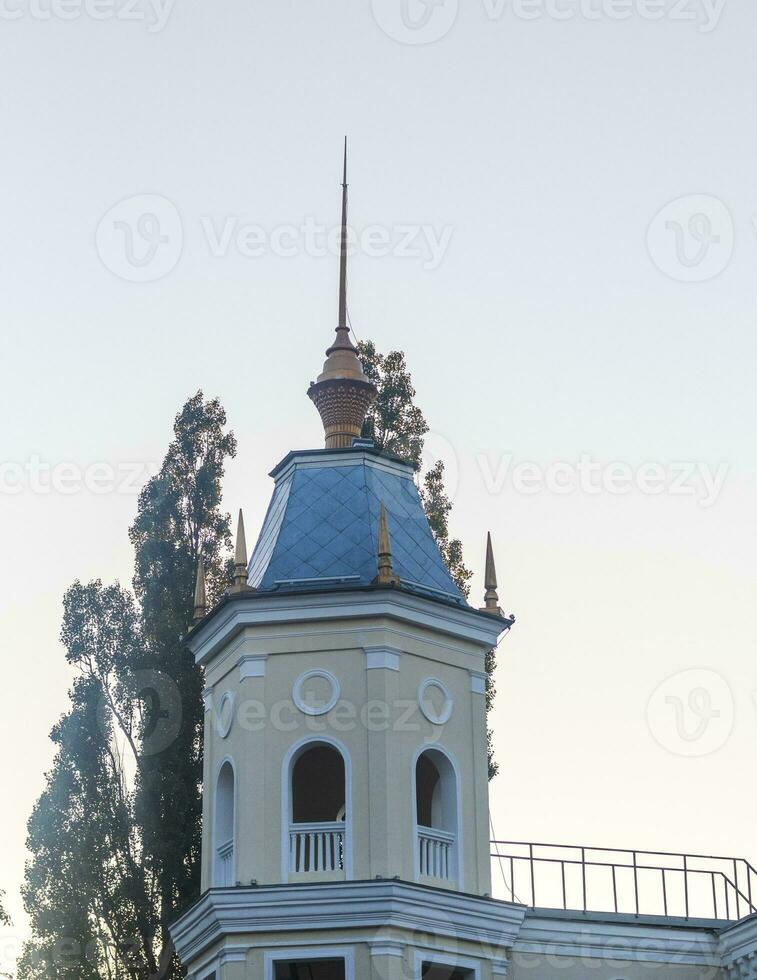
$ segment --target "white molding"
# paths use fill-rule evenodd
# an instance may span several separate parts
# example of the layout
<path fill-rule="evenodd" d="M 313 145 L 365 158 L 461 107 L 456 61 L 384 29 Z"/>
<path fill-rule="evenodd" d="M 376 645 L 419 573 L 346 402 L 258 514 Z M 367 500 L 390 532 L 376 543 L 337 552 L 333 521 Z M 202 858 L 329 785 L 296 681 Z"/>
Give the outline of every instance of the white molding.
<path fill-rule="evenodd" d="M 220 699 L 216 713 L 216 732 L 222 739 L 226 739 L 230 733 L 233 725 L 235 714 L 235 706 L 236 696 L 234 690 L 227 690 Z M 224 719 L 224 709 L 227 704 L 229 705 L 228 720 Z"/>
<path fill-rule="evenodd" d="M 247 956 L 247 951 L 244 949 L 228 949 L 224 948 L 220 952 L 218 957 L 220 966 L 223 966 L 228 963 L 246 962 Z"/>
<path fill-rule="evenodd" d="M 474 980 L 481 980 L 481 961 L 477 960 L 429 950 L 416 950 L 414 957 L 414 965 L 413 980 L 422 980 L 422 966 L 424 962 L 456 968 L 459 967 L 472 972 Z"/>
<path fill-rule="evenodd" d="M 238 663 L 239 669 L 239 682 L 249 678 L 262 678 L 266 676 L 267 654 L 260 654 L 258 655 L 245 655 L 241 657 Z"/>
<path fill-rule="evenodd" d="M 508 976 L 509 969 L 509 965 L 506 960 L 492 961 L 492 976 L 495 978 Z"/>
<path fill-rule="evenodd" d="M 203 690 L 202 695 L 203 703 L 205 712 L 212 712 L 213 708 L 213 687 L 208 687 Z"/>
<path fill-rule="evenodd" d="M 295 680 L 292 691 L 292 697 L 295 705 L 301 712 L 309 716 L 321 716 L 327 714 L 336 706 L 341 694 L 341 686 L 336 676 L 329 671 L 321 668 L 317 668 L 306 671 Z M 331 693 L 327 702 L 318 706 L 310 704 L 302 698 L 302 689 L 305 683 L 312 678 L 321 678 L 328 682 L 331 688 Z"/>
<path fill-rule="evenodd" d="M 475 694 L 482 695 L 486 695 L 486 688 L 487 674 L 474 671 L 470 671 L 470 676 L 471 692 Z"/>
<path fill-rule="evenodd" d="M 366 655 L 366 670 L 379 669 L 384 669 L 399 672 L 400 668 L 401 651 L 395 648 L 388 646 L 369 646 L 371 647 L 363 647 Z"/>
<path fill-rule="evenodd" d="M 417 696 L 420 709 L 425 718 L 434 725 L 443 726 L 450 720 L 454 707 L 454 700 L 446 684 L 436 677 L 427 677 L 420 683 Z M 426 704 L 424 700 L 426 692 L 431 687 L 435 687 L 442 692 L 445 699 L 445 703 L 439 714 Z"/>
<path fill-rule="evenodd" d="M 319 959 L 343 959 L 345 964 L 345 980 L 355 980 L 354 948 L 345 946 L 334 946 L 322 945 L 314 947 L 291 947 L 266 951 L 264 955 L 264 969 L 263 974 L 264 980 L 274 980 L 274 964 L 283 960 L 295 961 L 300 960 L 304 961 Z"/>
<path fill-rule="evenodd" d="M 403 957 L 406 948 L 406 944 L 387 939 L 370 942 L 368 943 L 371 957 L 378 956 L 384 956 Z"/>
<path fill-rule="evenodd" d="M 484 657 L 509 627 L 509 622 L 485 616 L 468 607 L 447 604 L 407 592 L 377 589 L 351 592 L 331 592 L 292 594 L 256 593 L 227 601 L 219 611 L 200 623 L 185 641 L 199 663 L 205 663 L 245 627 L 300 623 L 307 625 L 336 619 L 355 620 L 384 617 L 426 628 L 433 634 L 446 634 L 481 646 L 480 656 Z"/>
<path fill-rule="evenodd" d="M 326 459 L 322 451 L 294 450 L 268 474 L 274 479 L 275 484 L 286 480 L 294 468 L 305 469 L 337 466 L 363 466 L 367 464 L 372 468 L 386 472 L 410 481 L 414 479 L 415 472 L 412 464 L 399 459 L 391 459 L 369 452 L 361 453 L 350 451 L 340 453 L 332 450 Z"/>
<path fill-rule="evenodd" d="M 311 734 L 301 739 L 291 746 L 284 756 L 281 772 L 281 879 L 284 884 L 289 882 L 289 871 L 290 827 L 292 820 L 292 807 L 291 782 L 293 766 L 297 759 L 307 747 L 326 745 L 333 747 L 341 754 L 344 763 L 345 777 L 345 811 L 344 874 L 345 880 L 350 881 L 353 875 L 353 816 L 352 763 L 349 751 L 343 743 L 335 738 L 322 734 Z"/>
<path fill-rule="evenodd" d="M 364 882 L 342 882 L 318 884 L 295 884 L 253 888 L 240 886 L 232 889 L 210 889 L 170 927 L 171 935 L 183 963 L 191 968 L 191 963 L 226 936 L 250 936 L 250 946 L 260 945 L 253 936 L 280 932 L 287 934 L 302 932 L 332 934 L 334 927 L 370 931 L 377 928 L 406 931 L 410 944 L 422 933 L 435 936 L 436 950 L 445 941 L 455 948 L 460 941 L 483 943 L 501 956 L 502 949 L 512 947 L 524 918 L 524 908 L 497 900 L 395 880 L 376 880 Z M 375 941 L 375 934 L 358 940 L 356 932 L 355 942 Z"/>
<path fill-rule="evenodd" d="M 757 913 L 723 930 L 720 935 L 720 952 L 724 966 L 727 970 L 738 961 L 753 958 L 757 952 Z"/>
<path fill-rule="evenodd" d="M 537 909 L 527 911 L 522 928 L 513 948 L 513 954 L 530 953 L 541 955 L 578 957 L 603 960 L 713 966 L 718 968 L 721 964 L 716 930 L 703 924 L 686 924 L 686 920 L 657 918 L 653 921 L 622 916 L 558 912 Z"/>

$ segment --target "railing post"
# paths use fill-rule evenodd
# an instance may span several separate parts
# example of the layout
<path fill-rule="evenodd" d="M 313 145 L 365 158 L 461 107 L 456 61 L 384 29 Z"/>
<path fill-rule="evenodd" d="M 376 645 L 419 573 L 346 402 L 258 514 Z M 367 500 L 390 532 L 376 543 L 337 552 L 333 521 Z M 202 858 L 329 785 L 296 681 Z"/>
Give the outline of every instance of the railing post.
<path fill-rule="evenodd" d="M 581 858 L 582 880 L 582 888 L 583 910 L 585 913 L 587 910 L 587 894 L 586 871 L 586 867 L 585 848 L 581 846 Z"/>
<path fill-rule="evenodd" d="M 661 869 L 662 878 L 663 898 L 664 914 L 667 918 L 668 912 L 667 898 L 666 883 L 666 872 L 664 868 Z"/>
<path fill-rule="evenodd" d="M 531 891 L 532 902 L 531 904 L 532 908 L 536 908 L 535 893 L 535 878 L 534 859 L 533 844 L 529 844 L 530 867 Z"/>
<path fill-rule="evenodd" d="M 689 919 L 689 896 L 688 875 L 687 856 L 683 854 L 684 887 L 685 907 L 685 918 Z"/>
<path fill-rule="evenodd" d="M 612 863 L 612 874 L 613 888 L 614 910 L 617 915 L 618 909 L 617 890 L 616 869 L 616 865 Z"/>
<path fill-rule="evenodd" d="M 736 919 L 741 919 L 741 900 L 740 891 L 738 885 L 738 870 L 737 861 L 734 857 L 733 862 L 734 882 L 736 905 Z"/>
<path fill-rule="evenodd" d="M 637 853 L 635 850 L 632 852 L 633 858 L 634 890 L 635 894 L 635 913 L 638 918 L 639 912 L 639 899 L 638 876 Z"/>

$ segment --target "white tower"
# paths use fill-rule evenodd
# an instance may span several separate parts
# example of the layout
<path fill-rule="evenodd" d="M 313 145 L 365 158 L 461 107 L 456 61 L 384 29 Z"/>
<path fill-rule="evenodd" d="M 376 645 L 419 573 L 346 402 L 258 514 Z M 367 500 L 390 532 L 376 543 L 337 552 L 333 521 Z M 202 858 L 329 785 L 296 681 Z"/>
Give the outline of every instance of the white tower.
<path fill-rule="evenodd" d="M 501 615 L 494 592 L 484 611 L 471 609 L 448 573 L 425 517 L 409 463 L 355 440 L 375 391 L 363 372 L 346 325 L 345 178 L 339 324 L 322 373 L 309 392 L 324 421 L 327 449 L 291 453 L 271 472 L 275 484 L 270 506 L 248 566 L 240 521 L 235 583 L 218 606 L 205 615 L 202 583 L 198 584 L 198 621 L 187 642 L 206 672 L 202 897 L 172 928 L 176 948 L 192 978 L 283 980 L 405 980 L 484 980 L 505 974 L 505 954 L 523 917 L 522 910 L 491 900 L 484 658 L 512 622 Z"/>

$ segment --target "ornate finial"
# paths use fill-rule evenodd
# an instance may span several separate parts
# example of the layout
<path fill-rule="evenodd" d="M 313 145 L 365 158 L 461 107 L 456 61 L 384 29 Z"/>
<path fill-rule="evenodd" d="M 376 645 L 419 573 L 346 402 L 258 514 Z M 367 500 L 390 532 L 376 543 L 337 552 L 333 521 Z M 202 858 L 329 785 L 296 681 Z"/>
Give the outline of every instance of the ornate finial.
<path fill-rule="evenodd" d="M 194 607 L 193 622 L 198 622 L 204 618 L 207 612 L 206 584 L 202 556 L 201 553 L 198 557 L 198 562 L 194 600 Z"/>
<path fill-rule="evenodd" d="M 487 612 L 504 617 L 504 614 L 499 606 L 499 600 L 497 590 L 497 581 L 495 564 L 490 531 L 487 535 L 487 540 L 485 570 L 485 597 L 484 595 L 485 606 L 481 607 L 481 611 Z"/>
<path fill-rule="evenodd" d="M 239 510 L 236 543 L 234 576 L 232 585 L 230 591 L 235 592 L 248 591 L 248 580 L 247 550 L 243 517 L 242 509 Z"/>
<path fill-rule="evenodd" d="M 380 506 L 378 540 L 378 574 L 375 582 L 380 585 L 390 585 L 399 584 L 399 577 L 393 573 L 391 546 L 385 507 L 382 501 Z"/>
<path fill-rule="evenodd" d="M 316 382 L 309 387 L 308 394 L 318 410 L 324 426 L 326 448 L 349 448 L 355 438 L 359 438 L 367 411 L 377 392 L 364 373 L 355 347 L 350 338 L 346 304 L 347 266 L 347 141 L 345 136 L 342 191 L 342 204 L 340 252 L 339 305 L 335 341 L 326 352 L 327 356 L 323 370 Z"/>

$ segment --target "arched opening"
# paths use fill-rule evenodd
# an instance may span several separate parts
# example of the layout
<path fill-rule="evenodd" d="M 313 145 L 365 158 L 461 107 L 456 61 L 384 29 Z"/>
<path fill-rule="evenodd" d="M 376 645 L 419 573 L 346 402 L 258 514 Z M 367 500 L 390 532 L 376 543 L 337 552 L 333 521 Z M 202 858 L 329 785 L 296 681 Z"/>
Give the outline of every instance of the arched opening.
<path fill-rule="evenodd" d="M 289 873 L 336 872 L 345 871 L 346 828 L 347 822 L 347 785 L 345 759 L 336 746 L 323 742 L 313 742 L 305 745 L 295 756 L 291 765 L 290 790 Z"/>
<path fill-rule="evenodd" d="M 459 836 L 458 819 L 458 790 L 456 773 L 452 763 L 445 753 L 437 749 L 428 749 L 418 757 L 415 770 L 415 784 L 417 847 L 420 875 L 445 880 L 457 878 L 457 848 Z"/>
<path fill-rule="evenodd" d="M 225 761 L 220 770 L 216 786 L 214 821 L 214 862 L 213 885 L 220 887 L 229 887 L 234 884 L 234 806 L 235 784 L 234 771 L 230 761 Z"/>

